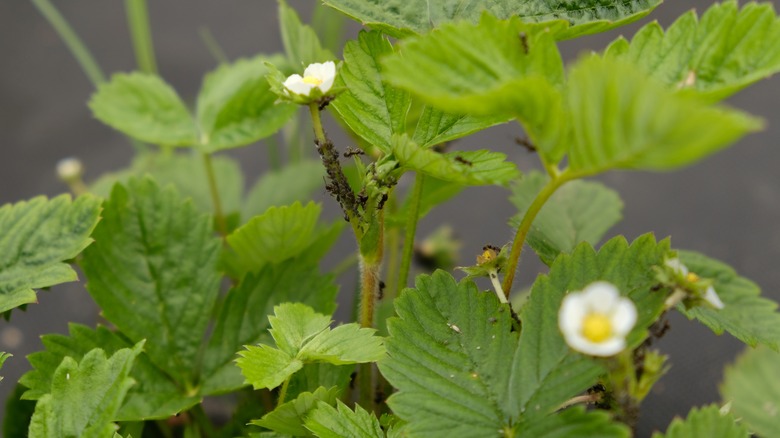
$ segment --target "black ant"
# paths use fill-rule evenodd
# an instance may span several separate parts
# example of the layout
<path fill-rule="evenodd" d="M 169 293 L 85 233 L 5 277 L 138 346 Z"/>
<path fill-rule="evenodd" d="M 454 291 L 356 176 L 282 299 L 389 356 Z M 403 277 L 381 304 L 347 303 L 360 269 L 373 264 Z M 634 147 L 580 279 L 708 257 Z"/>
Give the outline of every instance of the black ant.
<path fill-rule="evenodd" d="M 360 149 L 351 147 L 348 147 L 346 152 L 343 153 L 343 157 L 348 158 L 357 155 L 364 155 L 364 151 Z"/>
<path fill-rule="evenodd" d="M 455 161 L 468 166 L 470 167 L 473 166 L 473 162 L 467 160 L 461 156 L 460 155 L 456 155 L 454 159 L 455 159 Z"/>
<path fill-rule="evenodd" d="M 522 45 L 523 50 L 526 55 L 529 53 L 529 47 L 527 35 L 525 32 L 520 32 L 519 37 L 520 40 Z"/>

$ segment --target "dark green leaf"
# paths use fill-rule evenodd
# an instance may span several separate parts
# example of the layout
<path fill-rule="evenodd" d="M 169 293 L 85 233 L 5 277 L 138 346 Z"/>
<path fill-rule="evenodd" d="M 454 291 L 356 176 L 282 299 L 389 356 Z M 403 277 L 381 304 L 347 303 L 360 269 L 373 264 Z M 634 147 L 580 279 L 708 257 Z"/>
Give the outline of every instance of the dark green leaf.
<path fill-rule="evenodd" d="M 394 53 L 393 47 L 385 37 L 378 32 L 368 32 L 362 31 L 357 40 L 348 42 L 344 49 L 344 63 L 341 68 L 335 85 L 348 88 L 331 105 L 351 130 L 372 145 L 386 153 L 390 153 L 392 135 L 406 133 L 405 121 L 411 102 L 409 94 L 393 87 L 383 81 L 379 60 L 383 56 Z"/>
<path fill-rule="evenodd" d="M 88 290 L 103 311 L 103 315 L 133 341 L 147 339 L 146 352 L 154 363 L 182 383 L 191 385 L 197 373 L 198 351 L 209 322 L 210 311 L 218 294 L 220 277 L 215 269 L 221 241 L 212 234 L 211 218 L 196 211 L 191 202 L 182 200 L 173 188 L 161 189 L 152 179 L 131 180 L 127 187 L 117 185 L 106 202 L 102 220 L 94 232 L 96 243 L 85 251 L 82 265 L 88 279 Z"/>
<path fill-rule="evenodd" d="M 452 114 L 427 106 L 423 109 L 414 131 L 413 140 L 421 147 L 425 148 L 449 142 L 495 125 L 507 122 L 508 118 L 504 116 L 473 116 L 461 114 Z"/>
<path fill-rule="evenodd" d="M 653 438 L 748 438 L 750 435 L 747 428 L 744 424 L 739 424 L 731 414 L 721 414 L 718 405 L 711 405 L 701 408 L 693 408 L 684 421 L 678 417 L 674 419 L 667 430 L 666 434 L 662 434 L 657 432 L 653 434 Z"/>
<path fill-rule="evenodd" d="M 2 435 L 6 438 L 28 438 L 28 432 L 29 424 L 35 409 L 35 401 L 24 400 L 20 397 L 27 389 L 22 384 L 17 383 L 10 395 L 5 402 L 5 409 L 2 424 Z"/>
<path fill-rule="evenodd" d="M 283 404 L 264 416 L 259 420 L 252 421 L 252 424 L 283 434 L 295 436 L 311 436 L 304 426 L 304 422 L 307 416 L 317 407 L 319 402 L 323 402 L 326 406 L 330 406 L 337 402 L 338 388 L 332 388 L 328 389 L 321 387 L 312 393 L 306 392 L 299 394 L 297 398 Z"/>
<path fill-rule="evenodd" d="M 744 421 L 752 432 L 764 437 L 775 437 L 780 429 L 780 366 L 780 354 L 767 348 L 759 348 L 754 350 L 748 350 L 738 359 L 736 363 L 726 369 L 723 385 L 720 390 L 722 395 L 726 400 L 730 401 L 734 415 Z"/>
<path fill-rule="evenodd" d="M 385 438 L 385 434 L 380 426 L 379 420 L 372 413 L 368 412 L 359 405 L 355 405 L 354 411 L 338 400 L 336 409 L 330 404 L 322 402 L 318 403 L 316 409 L 312 410 L 306 419 L 305 427 L 313 432 L 315 436 L 322 438 Z"/>
<path fill-rule="evenodd" d="M 699 20 L 694 9 L 679 18 L 664 32 L 658 23 L 653 22 L 640 29 L 630 43 L 621 37 L 608 47 L 606 54 L 626 60 L 671 87 L 686 90 L 691 89 L 713 101 L 721 100 L 749 85 L 780 71 L 780 46 L 774 43 L 780 39 L 780 19 L 776 16 L 772 3 L 748 3 L 740 10 L 736 1 L 728 1 L 712 5 Z"/>
<path fill-rule="evenodd" d="M 609 415 L 603 411 L 586 412 L 578 406 L 561 412 L 529 423 L 521 424 L 518 433 L 519 437 L 551 438 L 593 437 L 606 438 L 628 438 L 632 436 L 630 430 L 626 425 L 610 421 Z"/>
<path fill-rule="evenodd" d="M 262 56 L 249 59 L 239 60 L 232 64 L 223 64 L 206 76 L 198 98 L 197 113 L 201 147 L 204 152 L 210 153 L 221 150 L 243 146 L 257 141 L 273 134 L 281 128 L 297 110 L 297 106 L 286 103 L 276 103 L 277 97 L 271 90 L 265 77 L 268 72 L 265 62 L 274 61 L 278 62 L 278 58 L 268 58 Z"/>
<path fill-rule="evenodd" d="M 97 223 L 100 210 L 100 201 L 92 196 L 82 196 L 72 202 L 70 196 L 63 195 L 50 200 L 42 196 L 14 204 L 6 204 L 0 208 L 0 285 L 0 313 L 8 311 L 21 305 L 38 302 L 34 289 L 49 287 L 61 283 L 74 281 L 78 279 L 76 272 L 64 262 L 75 257 L 93 241 L 89 237 Z"/>
<path fill-rule="evenodd" d="M 723 263 L 694 252 L 681 251 L 679 257 L 689 270 L 701 277 L 713 280 L 713 287 L 725 306 L 719 310 L 699 306 L 686 310 L 682 305 L 677 308 L 690 319 L 695 318 L 710 328 L 717 334 L 721 334 L 725 331 L 754 348 L 757 344 L 764 344 L 776 350 L 780 348 L 780 314 L 777 303 L 760 296 L 760 289 L 755 283 L 739 275 L 730 267 Z"/>
<path fill-rule="evenodd" d="M 99 85 L 98 89 L 89 102 L 89 106 L 97 119 L 133 138 L 146 142 L 170 146 L 191 146 L 197 142 L 196 128 L 188 109 L 173 89 L 158 76 L 144 73 L 133 73 L 129 74 L 115 74 L 110 82 Z"/>
<path fill-rule="evenodd" d="M 597 182 L 572 181 L 560 188 L 544 205 L 534 221 L 528 236 L 527 241 L 545 263 L 550 265 L 561 252 L 571 252 L 579 242 L 587 242 L 593 245 L 597 244 L 607 231 L 621 219 L 623 203 L 616 192 Z M 510 199 L 521 213 L 510 220 L 510 225 L 517 228 L 524 213 L 537 194 L 549 179 L 540 172 L 532 172 L 512 187 L 513 194 Z"/>

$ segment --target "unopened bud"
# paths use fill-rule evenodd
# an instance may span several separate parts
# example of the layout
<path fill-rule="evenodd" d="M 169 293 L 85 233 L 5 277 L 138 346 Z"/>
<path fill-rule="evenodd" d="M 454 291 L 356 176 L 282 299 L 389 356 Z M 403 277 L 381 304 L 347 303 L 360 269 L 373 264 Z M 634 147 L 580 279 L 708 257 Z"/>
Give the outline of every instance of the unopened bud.
<path fill-rule="evenodd" d="M 60 160 L 57 164 L 57 174 L 60 179 L 65 182 L 69 182 L 80 181 L 83 173 L 83 166 L 81 161 L 73 157 Z"/>

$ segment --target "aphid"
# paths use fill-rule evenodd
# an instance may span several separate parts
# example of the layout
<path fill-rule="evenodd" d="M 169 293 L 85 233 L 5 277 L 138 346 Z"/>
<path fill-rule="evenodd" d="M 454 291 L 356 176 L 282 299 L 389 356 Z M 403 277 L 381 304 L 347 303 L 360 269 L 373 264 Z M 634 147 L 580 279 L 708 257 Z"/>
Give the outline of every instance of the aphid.
<path fill-rule="evenodd" d="M 384 206 L 385 202 L 388 200 L 388 196 L 387 194 L 383 194 L 382 197 L 379 202 L 377 207 L 380 211 Z"/>
<path fill-rule="evenodd" d="M 524 147 L 525 148 L 530 152 L 536 152 L 537 150 L 536 146 L 527 138 L 523 137 L 518 137 L 514 139 L 516 143 L 517 144 Z"/>
<path fill-rule="evenodd" d="M 491 317 L 487 320 L 492 324 L 495 324 L 497 322 L 497 318 L 495 317 Z"/>
<path fill-rule="evenodd" d="M 351 157 L 355 155 L 364 155 L 364 151 L 358 148 L 348 147 L 346 151 L 346 152 L 343 153 L 343 156 L 347 158 Z"/>
<path fill-rule="evenodd" d="M 474 165 L 473 164 L 471 161 L 467 160 L 461 156 L 460 155 L 456 155 L 454 159 L 455 159 L 455 161 L 468 166 L 470 167 Z"/>
<path fill-rule="evenodd" d="M 519 37 L 524 53 L 527 54 L 529 53 L 529 47 L 527 35 L 525 32 L 519 32 Z"/>
<path fill-rule="evenodd" d="M 379 282 L 378 295 L 377 299 L 380 300 L 382 300 L 384 295 L 384 290 L 386 286 L 384 282 L 385 281 L 380 280 Z"/>
<path fill-rule="evenodd" d="M 459 327 L 457 325 L 453 324 L 447 323 L 447 326 L 454 331 L 459 334 L 461 333 L 461 331 Z"/>

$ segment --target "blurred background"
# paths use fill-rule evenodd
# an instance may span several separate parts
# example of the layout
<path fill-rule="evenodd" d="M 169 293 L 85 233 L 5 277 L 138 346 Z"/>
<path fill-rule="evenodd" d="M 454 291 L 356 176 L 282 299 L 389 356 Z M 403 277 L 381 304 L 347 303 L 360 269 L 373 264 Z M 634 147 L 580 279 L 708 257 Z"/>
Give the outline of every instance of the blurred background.
<path fill-rule="evenodd" d="M 674 247 L 699 251 L 724 261 L 761 286 L 766 296 L 780 301 L 780 270 L 774 265 L 780 257 L 780 149 L 780 78 L 771 78 L 749 88 L 726 102 L 766 119 L 767 129 L 692 167 L 672 173 L 611 172 L 599 179 L 620 193 L 625 204 L 623 221 L 606 236 L 623 234 L 630 240 L 648 231 L 660 238 L 671 236 Z M 53 196 L 68 190 L 55 176 L 55 164 L 63 157 L 76 156 L 84 162 L 87 181 L 129 165 L 134 150 L 125 138 L 93 119 L 85 103 L 94 89 L 55 32 L 29 1 L 0 1 L 0 205 L 42 195 Z M 281 51 L 276 2 L 269 0 L 189 0 L 185 2 L 148 2 L 159 73 L 188 102 L 194 101 L 203 75 L 217 65 L 198 32 L 208 29 L 230 59 Z M 671 357 L 672 367 L 643 405 L 638 436 L 649 436 L 653 430 L 664 430 L 675 415 L 685 416 L 692 406 L 718 401 L 722 370 L 744 347 L 728 335 L 719 336 L 673 312 L 670 331 L 658 346 Z M 2 370 L 1 406 L 20 376 L 30 368 L 24 356 L 41 348 L 40 334 L 67 331 L 68 321 L 94 325 L 99 319 L 98 310 L 81 283 L 71 283 L 39 293 L 39 304 L 30 305 L 26 312 L 14 311 L 10 321 L 0 321 L 0 350 L 14 354 Z M 514 235 L 506 220 L 517 212 L 507 199 L 507 189 L 489 187 L 467 189 L 458 200 L 442 205 L 420 223 L 418 236 L 425 236 L 444 222 L 450 223 L 463 243 L 459 264 L 468 266 L 485 243 L 503 245 Z M 134 70 L 135 62 L 122 1 L 67 0 L 53 2 L 80 35 L 106 73 Z M 601 50 L 618 35 L 632 36 L 639 26 L 656 18 L 664 27 L 688 9 L 706 10 L 710 0 L 681 0 L 660 5 L 647 19 L 617 30 L 560 44 L 567 62 L 586 51 Z M 454 149 L 488 148 L 505 152 L 523 171 L 537 167 L 537 159 L 513 142 L 523 132 L 515 123 L 494 128 L 455 144 Z M 268 156 L 262 143 L 234 151 L 250 183 L 267 167 Z M 354 273 L 342 275 L 340 318 L 347 317 L 354 288 Z M 517 281 L 529 285 L 542 268 L 528 252 L 520 268 Z M 333 266 L 355 246 L 346 232 L 326 266 Z M 306 23 L 310 19 L 314 1 L 290 1 Z M 329 217 L 338 217 L 337 205 L 322 190 L 319 196 Z M 361 26 L 348 21 L 344 38 L 354 38 Z M 345 136 L 333 135 L 340 149 L 352 145 Z M 338 131 L 336 124 L 326 120 L 331 133 Z"/>

